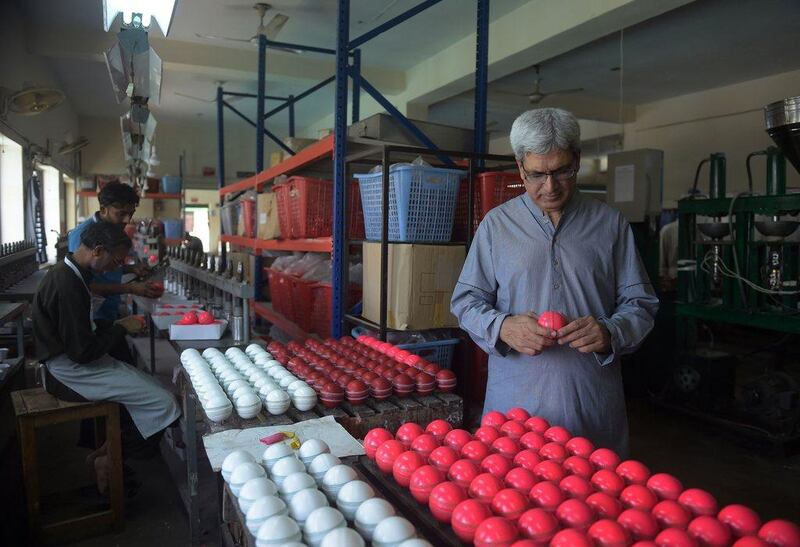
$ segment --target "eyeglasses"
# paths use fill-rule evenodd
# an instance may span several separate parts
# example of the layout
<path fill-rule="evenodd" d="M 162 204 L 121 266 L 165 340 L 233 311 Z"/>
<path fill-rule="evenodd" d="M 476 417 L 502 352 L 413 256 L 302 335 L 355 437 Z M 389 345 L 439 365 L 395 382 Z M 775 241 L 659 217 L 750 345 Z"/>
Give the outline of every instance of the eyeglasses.
<path fill-rule="evenodd" d="M 568 165 L 557 170 L 546 172 L 528 172 L 522 166 L 521 169 L 525 175 L 525 179 L 528 183 L 535 184 L 544 184 L 549 176 L 558 182 L 566 182 L 572 179 L 576 176 L 578 169 L 572 165 Z"/>

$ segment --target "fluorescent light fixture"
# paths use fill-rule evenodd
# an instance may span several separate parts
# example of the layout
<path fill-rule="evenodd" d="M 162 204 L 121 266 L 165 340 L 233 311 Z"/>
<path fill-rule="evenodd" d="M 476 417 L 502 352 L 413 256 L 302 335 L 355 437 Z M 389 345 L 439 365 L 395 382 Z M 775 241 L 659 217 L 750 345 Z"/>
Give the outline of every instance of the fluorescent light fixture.
<path fill-rule="evenodd" d="M 125 98 L 142 97 L 157 104 L 160 98 L 162 75 L 162 62 L 160 58 L 150 46 L 147 33 L 141 29 L 122 29 L 118 35 L 118 41 L 114 43 L 104 55 L 109 75 L 117 102 L 121 103 Z"/>
<path fill-rule="evenodd" d="M 149 29 L 155 20 L 163 35 L 168 36 L 175 9 L 176 0 L 103 0 L 103 18 L 105 32 L 111 28 L 118 14 L 122 13 L 122 21 L 124 25 Z"/>

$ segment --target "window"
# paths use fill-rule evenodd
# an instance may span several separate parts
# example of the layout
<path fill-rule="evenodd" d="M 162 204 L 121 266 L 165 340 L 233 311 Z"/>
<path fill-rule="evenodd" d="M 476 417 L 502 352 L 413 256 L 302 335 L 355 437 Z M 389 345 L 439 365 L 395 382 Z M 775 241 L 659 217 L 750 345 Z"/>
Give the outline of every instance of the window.
<path fill-rule="evenodd" d="M 0 133 L 0 243 L 8 243 L 25 240 L 24 219 L 24 192 L 23 169 L 23 155 L 22 146 Z"/>
<path fill-rule="evenodd" d="M 61 203 L 60 192 L 61 186 L 60 173 L 56 168 L 40 164 L 39 168 L 42 175 L 42 205 L 44 216 L 45 231 L 47 239 L 47 244 L 48 262 L 52 263 L 56 263 L 56 250 L 55 245 L 61 230 Z"/>
<path fill-rule="evenodd" d="M 65 227 L 66 231 L 72 230 L 76 225 L 76 197 L 75 180 L 63 174 L 64 190 L 64 197 L 62 201 L 64 212 Z"/>

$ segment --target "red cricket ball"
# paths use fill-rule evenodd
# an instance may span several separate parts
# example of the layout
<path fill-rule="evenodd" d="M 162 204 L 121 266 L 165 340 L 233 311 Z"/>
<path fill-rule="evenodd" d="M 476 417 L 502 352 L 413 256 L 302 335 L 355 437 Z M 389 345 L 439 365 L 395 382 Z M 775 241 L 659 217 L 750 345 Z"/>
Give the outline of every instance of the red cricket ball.
<path fill-rule="evenodd" d="M 511 460 L 520 452 L 520 446 L 515 440 L 509 437 L 500 437 L 491 444 L 491 449 L 497 453 Z"/>
<path fill-rule="evenodd" d="M 570 498 L 584 500 L 594 492 L 594 489 L 587 479 L 584 478 L 577 475 L 570 475 L 565 477 L 559 482 L 559 486 L 566 494 Z"/>
<path fill-rule="evenodd" d="M 591 484 L 598 490 L 606 493 L 617 498 L 625 487 L 625 484 L 622 478 L 618 476 L 615 472 L 608 469 L 601 469 L 591 476 Z"/>
<path fill-rule="evenodd" d="M 456 451 L 447 446 L 440 446 L 432 451 L 428 459 L 429 463 L 438 469 L 443 473 L 447 473 L 451 465 L 459 459 Z"/>
<path fill-rule="evenodd" d="M 512 461 L 500 454 L 490 454 L 481 460 L 480 467 L 481 471 L 490 473 L 503 480 L 507 474 L 512 468 Z"/>
<path fill-rule="evenodd" d="M 395 434 L 395 438 L 399 441 L 408 449 L 415 438 L 424 433 L 424 431 L 421 426 L 413 422 L 406 422 L 399 427 Z"/>
<path fill-rule="evenodd" d="M 588 480 L 590 479 L 594 473 L 594 468 L 588 460 L 580 456 L 575 455 L 569 457 L 562 463 L 562 467 L 570 474 L 579 476 Z"/>
<path fill-rule="evenodd" d="M 469 459 L 460 459 L 452 464 L 447 472 L 447 479 L 457 484 L 465 490 L 468 488 L 473 479 L 475 479 L 481 472 L 477 464 Z"/>
<path fill-rule="evenodd" d="M 487 445 L 477 440 L 471 440 L 462 446 L 461 453 L 462 457 L 472 460 L 478 464 L 486 457 L 490 454 L 490 450 Z"/>
<path fill-rule="evenodd" d="M 529 431 L 520 437 L 519 443 L 522 447 L 532 449 L 538 452 L 547 442 L 542 435 L 538 433 L 533 431 Z"/>
<path fill-rule="evenodd" d="M 588 530 L 587 535 L 598 547 L 624 547 L 630 544 L 630 538 L 627 530 L 614 520 L 608 519 L 601 519 L 592 524 Z"/>
<path fill-rule="evenodd" d="M 548 441 L 555 442 L 561 444 L 566 444 L 572 437 L 571 433 L 565 428 L 560 426 L 552 426 L 543 433 L 543 437 Z"/>
<path fill-rule="evenodd" d="M 429 423 L 425 429 L 426 433 L 430 433 L 441 443 L 447 433 L 453 429 L 451 425 L 446 421 L 442 419 L 437 419 Z"/>
<path fill-rule="evenodd" d="M 503 480 L 506 486 L 510 488 L 515 488 L 527 494 L 538 481 L 535 475 L 530 471 L 522 467 L 514 467 L 506 474 Z"/>
<path fill-rule="evenodd" d="M 197 324 L 198 318 L 196 312 L 190 311 L 186 312 L 178 322 L 178 324 L 183 325 L 190 325 Z"/>
<path fill-rule="evenodd" d="M 530 413 L 525 409 L 520 407 L 516 407 L 507 411 L 505 415 L 507 419 L 512 420 L 518 421 L 524 424 L 525 421 L 530 418 Z"/>
<path fill-rule="evenodd" d="M 531 471 L 534 471 L 536 467 L 542 460 L 536 451 L 527 448 L 526 450 L 522 450 L 515 455 L 513 462 L 515 466 L 520 466 Z"/>
<path fill-rule="evenodd" d="M 621 513 L 623 509 L 621 504 L 617 498 L 603 492 L 595 492 L 586 498 L 586 502 L 595 512 L 599 518 L 611 519 L 616 520 Z"/>
<path fill-rule="evenodd" d="M 718 507 L 716 499 L 708 492 L 704 490 L 696 488 L 692 488 L 683 491 L 678 498 L 678 502 L 690 511 L 694 516 L 712 516 L 716 515 L 718 511 Z"/>
<path fill-rule="evenodd" d="M 671 475 L 666 473 L 658 473 L 653 475 L 647 480 L 646 485 L 649 488 L 662 500 L 677 500 L 683 489 L 683 485 L 678 479 Z"/>
<path fill-rule="evenodd" d="M 393 435 L 387 430 L 383 428 L 373 428 L 365 435 L 364 442 L 364 446 L 366 454 L 370 459 L 375 460 L 375 452 L 380 445 L 389 440 L 393 440 Z"/>
<path fill-rule="evenodd" d="M 543 434 L 550 426 L 549 422 L 543 418 L 536 416 L 534 416 L 526 420 L 525 424 L 524 424 L 527 430 L 537 432 L 535 433 Z"/>
<path fill-rule="evenodd" d="M 553 511 L 565 500 L 565 496 L 562 490 L 554 483 L 550 481 L 541 481 L 532 487 L 529 496 L 534 505 L 549 511 Z"/>
<path fill-rule="evenodd" d="M 546 459 L 561 463 L 567 458 L 567 452 L 564 446 L 556 442 L 549 442 L 542 447 L 539 451 L 539 455 Z"/>
<path fill-rule="evenodd" d="M 470 433 L 462 429 L 453 429 L 446 434 L 444 438 L 443 444 L 450 447 L 457 452 L 460 453 L 462 448 L 473 439 Z"/>
<path fill-rule="evenodd" d="M 579 531 L 574 529 L 569 528 L 560 531 L 554 536 L 550 543 L 550 547 L 592 547 L 591 541 L 586 535 Z"/>
<path fill-rule="evenodd" d="M 697 542 L 685 530 L 677 528 L 666 528 L 657 535 L 655 539 L 656 545 L 668 547 L 697 547 Z"/>
<path fill-rule="evenodd" d="M 387 440 L 377 448 L 375 452 L 375 461 L 381 471 L 386 474 L 392 473 L 393 466 L 395 461 L 405 450 L 404 446 L 397 440 Z"/>
<path fill-rule="evenodd" d="M 530 506 L 530 502 L 526 495 L 518 490 L 510 488 L 506 488 L 499 491 L 492 500 L 491 507 L 492 511 L 497 515 L 503 517 L 516 521 Z"/>
<path fill-rule="evenodd" d="M 605 448 L 596 449 L 590 456 L 589 461 L 598 469 L 605 469 L 614 470 L 622 462 L 618 455 L 609 449 Z"/>
<path fill-rule="evenodd" d="M 519 529 L 523 537 L 535 541 L 539 544 L 545 544 L 550 541 L 559 529 L 559 523 L 553 514 L 540 508 L 533 508 L 524 512 L 520 517 L 517 523 Z"/>
<path fill-rule="evenodd" d="M 511 438 L 516 440 L 521 438 L 527 431 L 522 423 L 514 420 L 509 420 L 504 423 L 500 428 L 501 433 Z"/>
<path fill-rule="evenodd" d="M 409 481 L 409 489 L 413 497 L 420 503 L 427 504 L 429 500 L 429 496 L 432 489 L 438 484 L 445 481 L 444 473 L 430 465 L 423 465 L 415 470 L 412 474 Z"/>
<path fill-rule="evenodd" d="M 627 484 L 634 484 L 645 485 L 650 476 L 650 470 L 645 465 L 638 461 L 634 460 L 625 460 L 616 467 L 615 472 L 624 479 Z"/>
<path fill-rule="evenodd" d="M 449 523 L 454 509 L 459 503 L 467 499 L 466 493 L 463 489 L 453 482 L 446 481 L 436 485 L 431 491 L 429 496 L 428 505 L 434 518 L 444 523 Z"/>
<path fill-rule="evenodd" d="M 663 528 L 677 528 L 685 530 L 692 518 L 691 513 L 676 501 L 672 500 L 663 500 L 655 505 L 652 509 L 651 512 L 660 526 Z"/>
<path fill-rule="evenodd" d="M 567 441 L 564 446 L 571 455 L 579 456 L 587 460 L 595 449 L 594 443 L 584 437 L 573 437 Z"/>
<path fill-rule="evenodd" d="M 623 526 L 630 533 L 634 540 L 652 540 L 657 534 L 659 530 L 658 525 L 655 519 L 650 513 L 636 509 L 627 509 L 621 513 L 616 521 Z"/>
<path fill-rule="evenodd" d="M 482 473 L 473 479 L 469 486 L 468 491 L 469 496 L 482 502 L 488 505 L 497 493 L 505 487 L 502 481 L 494 475 L 487 473 Z"/>
<path fill-rule="evenodd" d="M 412 473 L 425 464 L 425 460 L 421 455 L 413 451 L 409 450 L 399 455 L 394 461 L 392 469 L 392 473 L 395 480 L 400 486 L 407 488 L 411 477 Z"/>
<path fill-rule="evenodd" d="M 539 463 L 533 470 L 534 474 L 543 480 L 558 482 L 566 476 L 566 474 L 561 465 L 556 462 L 548 460 L 546 460 Z"/>
<path fill-rule="evenodd" d="M 197 316 L 197 322 L 200 324 L 205 325 L 214 323 L 215 319 L 212 313 L 207 311 L 201 311 Z"/>
<path fill-rule="evenodd" d="M 439 443 L 434 436 L 428 433 L 426 433 L 416 437 L 412 442 L 411 449 L 418 453 L 427 461 L 428 458 L 433 450 L 439 446 Z"/>
<path fill-rule="evenodd" d="M 545 328 L 557 331 L 566 326 L 567 322 L 566 318 L 558 312 L 554 311 L 546 311 L 539 315 L 538 322 L 539 325 Z"/>
<path fill-rule="evenodd" d="M 779 547 L 795 547 L 800 545 L 800 527 L 794 523 L 784 520 L 776 519 L 765 523 L 758 532 L 758 537 L 762 539 L 771 545 Z"/>
<path fill-rule="evenodd" d="M 561 503 L 556 510 L 556 516 L 563 526 L 583 531 L 587 530 L 595 519 L 594 511 L 583 501 L 576 499 L 568 499 Z"/>
<path fill-rule="evenodd" d="M 632 484 L 624 489 L 620 494 L 620 500 L 624 507 L 638 509 L 645 511 L 651 511 L 658 501 L 656 495 L 645 486 L 638 484 Z"/>
<path fill-rule="evenodd" d="M 724 547 L 730 544 L 731 540 L 731 533 L 727 526 L 712 516 L 703 515 L 698 517 L 691 521 L 688 528 L 688 534 L 703 546 L 714 547 Z"/>
<path fill-rule="evenodd" d="M 761 520 L 758 514 L 751 509 L 743 505 L 735 504 L 731 504 L 722 509 L 717 516 L 719 520 L 728 526 L 736 537 L 740 537 L 756 535 L 761 526 Z"/>
<path fill-rule="evenodd" d="M 492 513 L 486 505 L 474 499 L 468 499 L 460 502 L 454 509 L 451 518 L 451 525 L 454 531 L 459 538 L 466 543 L 472 543 L 474 538 L 475 532 L 480 524 L 487 519 L 492 517 Z"/>
<path fill-rule="evenodd" d="M 474 540 L 475 547 L 493 547 L 509 545 L 515 541 L 518 537 L 518 531 L 515 523 L 508 519 L 501 517 L 490 517 L 482 522 L 475 531 Z"/>
<path fill-rule="evenodd" d="M 501 437 L 500 431 L 494 426 L 485 425 L 478 428 L 475 432 L 473 436 L 476 439 L 488 445 L 490 445 L 496 440 Z"/>
<path fill-rule="evenodd" d="M 490 411 L 485 414 L 482 418 L 481 422 L 481 426 L 485 426 L 489 425 L 499 429 L 508 419 L 506 418 L 504 414 L 498 411 Z"/>

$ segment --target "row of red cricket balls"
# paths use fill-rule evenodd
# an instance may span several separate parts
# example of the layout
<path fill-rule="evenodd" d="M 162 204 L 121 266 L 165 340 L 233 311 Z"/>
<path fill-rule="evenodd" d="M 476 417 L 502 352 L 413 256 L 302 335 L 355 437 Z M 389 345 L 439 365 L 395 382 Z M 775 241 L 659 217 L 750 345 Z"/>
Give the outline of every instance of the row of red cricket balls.
<path fill-rule="evenodd" d="M 678 479 L 666 473 L 651 474 L 646 465 L 634 460 L 623 461 L 611 450 L 595 447 L 587 438 L 571 436 L 567 430 L 517 408 L 506 413 L 488 412 L 475 434 L 452 428 L 444 419 L 431 422 L 425 429 L 412 422 L 403 424 L 394 434 L 383 428 L 372 429 L 364 438 L 365 451 L 385 474 L 392 474 L 397 483 L 407 488 L 419 503 L 427 504 L 436 520 L 450 524 L 460 540 L 477 545 L 514 545 L 625 546 L 637 541 L 636 546 L 683 547 L 735 545 L 739 547 L 769 546 L 800 546 L 800 529 L 793 523 L 777 519 L 762 525 L 758 514 L 743 505 L 730 505 L 719 511 L 715 497 L 700 488 L 685 489 Z"/>
<path fill-rule="evenodd" d="M 361 404 L 370 396 L 378 400 L 386 399 L 393 394 L 403 397 L 413 394 L 428 395 L 437 389 L 442 392 L 455 390 L 456 380 L 454 373 L 411 353 L 391 345 L 382 351 L 357 342 L 351 337 L 346 336 L 338 340 L 330 338 L 323 342 L 313 339 L 307 339 L 304 345 L 292 340 L 286 346 L 274 340 L 266 346 L 277 360 L 285 363 L 288 370 L 310 384 L 317 392 L 323 405 L 333 408 L 346 398 L 350 404 Z"/>

